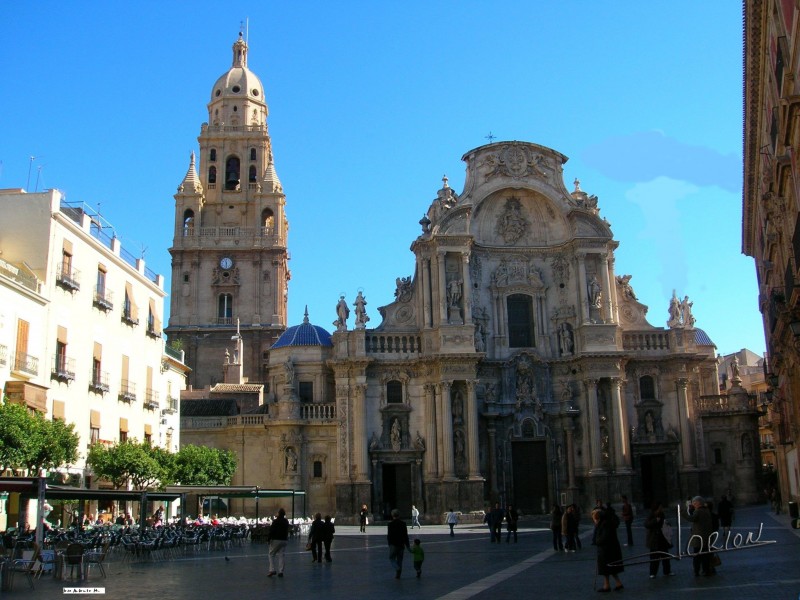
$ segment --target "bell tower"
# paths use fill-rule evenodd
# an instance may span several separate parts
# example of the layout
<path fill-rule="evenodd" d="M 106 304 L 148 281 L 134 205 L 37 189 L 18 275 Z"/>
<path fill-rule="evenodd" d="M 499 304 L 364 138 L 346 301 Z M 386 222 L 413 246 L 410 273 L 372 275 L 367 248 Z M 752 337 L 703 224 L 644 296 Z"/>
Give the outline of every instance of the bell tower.
<path fill-rule="evenodd" d="M 225 350 L 236 346 L 237 325 L 241 335 L 244 375 L 250 382 L 262 381 L 267 350 L 286 328 L 289 271 L 287 245 L 288 222 L 285 215 L 285 196 L 276 172 L 267 124 L 268 109 L 261 80 L 247 67 L 248 46 L 241 33 L 232 47 L 232 65 L 213 85 L 208 106 L 208 121 L 201 125 L 198 158 L 192 153 L 188 170 L 175 195 L 175 224 L 173 244 L 169 251 L 172 257 L 172 288 L 169 325 L 166 329 L 170 342 L 178 340 L 186 354 L 186 364 L 193 369 L 188 381 L 198 387 L 221 382 Z"/>

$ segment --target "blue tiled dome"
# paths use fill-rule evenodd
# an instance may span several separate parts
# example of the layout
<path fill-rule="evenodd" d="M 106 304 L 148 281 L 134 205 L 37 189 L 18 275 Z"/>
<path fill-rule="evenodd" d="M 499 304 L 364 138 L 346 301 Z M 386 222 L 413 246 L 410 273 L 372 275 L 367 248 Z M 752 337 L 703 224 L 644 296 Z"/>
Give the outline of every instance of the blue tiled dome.
<path fill-rule="evenodd" d="M 695 328 L 695 343 L 698 345 L 716 346 L 705 331 L 699 328 Z"/>
<path fill-rule="evenodd" d="M 315 346 L 332 347 L 331 334 L 321 327 L 309 323 L 307 307 L 302 325 L 289 327 L 280 337 L 271 349 L 293 346 Z"/>

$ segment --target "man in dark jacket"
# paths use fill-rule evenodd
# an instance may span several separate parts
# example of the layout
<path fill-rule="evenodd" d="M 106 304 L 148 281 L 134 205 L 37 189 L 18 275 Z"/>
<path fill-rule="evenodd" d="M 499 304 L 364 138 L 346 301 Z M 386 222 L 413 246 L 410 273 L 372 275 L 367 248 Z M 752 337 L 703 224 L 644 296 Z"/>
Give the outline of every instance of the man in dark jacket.
<path fill-rule="evenodd" d="M 285 561 L 285 549 L 287 545 L 289 527 L 289 523 L 285 516 L 285 510 L 281 507 L 278 512 L 278 516 L 273 520 L 270 526 L 268 535 L 269 545 L 269 569 L 268 578 L 277 575 L 283 577 Z"/>
<path fill-rule="evenodd" d="M 695 576 L 699 576 L 701 572 L 705 575 L 709 576 L 713 574 L 709 551 L 709 537 L 713 530 L 711 513 L 708 509 L 704 500 L 701 496 L 695 496 L 692 500 L 692 506 L 694 510 L 690 515 L 687 511 L 682 514 L 683 518 L 692 523 L 691 534 L 691 542 L 693 557 L 693 567 Z"/>
<path fill-rule="evenodd" d="M 391 512 L 392 519 L 387 526 L 387 540 L 389 547 L 389 559 L 396 572 L 395 578 L 399 579 L 401 575 L 404 551 L 406 549 L 411 550 L 409 538 L 406 524 L 400 517 L 400 511 L 394 508 Z"/>

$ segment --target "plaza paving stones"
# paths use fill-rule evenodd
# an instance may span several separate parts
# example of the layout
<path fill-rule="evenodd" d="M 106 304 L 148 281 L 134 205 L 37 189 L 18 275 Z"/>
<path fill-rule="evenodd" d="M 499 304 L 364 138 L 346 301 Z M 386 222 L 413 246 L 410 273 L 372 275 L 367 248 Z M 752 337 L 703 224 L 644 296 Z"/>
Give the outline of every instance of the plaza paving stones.
<path fill-rule="evenodd" d="M 587 518 L 582 521 L 583 550 L 571 554 L 553 552 L 545 517 L 523 521 L 518 544 L 490 544 L 487 528 L 458 526 L 454 538 L 449 536 L 445 525 L 432 525 L 410 531 L 411 538 L 420 537 L 426 556 L 422 578 L 416 579 L 411 558 L 407 552 L 402 577 L 397 581 L 388 560 L 384 525 L 369 526 L 367 534 L 360 534 L 357 527 L 338 526 L 331 563 L 312 563 L 310 553 L 304 550 L 304 540 L 291 540 L 287 549 L 285 578 L 267 578 L 267 546 L 248 543 L 245 547 L 190 555 L 173 560 L 126 564 L 117 559 L 106 563 L 107 580 L 93 572 L 92 579 L 81 586 L 105 588 L 104 598 L 169 600 L 279 598 L 372 599 L 516 599 L 538 597 L 555 599 L 598 598 L 595 587 L 600 585 L 600 578 L 595 578 L 595 549 L 590 544 L 591 532 Z M 648 578 L 647 564 L 629 565 L 621 576 L 626 589 L 612 596 L 642 599 L 699 596 L 705 600 L 724 599 L 796 600 L 800 592 L 800 531 L 790 529 L 788 515 L 773 515 L 767 506 L 744 507 L 736 510 L 734 530 L 741 533 L 756 532 L 763 522 L 762 540 L 772 540 L 776 543 L 758 548 L 721 553 L 722 564 L 716 577 L 694 577 L 690 558 L 673 562 L 674 577 Z M 66 597 L 64 588 L 76 585 L 43 577 L 32 592 L 23 578 L 16 579 L 13 592 L 2 595 L 8 598 L 42 599 Z M 641 514 L 634 523 L 635 546 L 622 549 L 627 559 L 645 551 Z M 689 530 L 684 527 L 684 544 Z"/>

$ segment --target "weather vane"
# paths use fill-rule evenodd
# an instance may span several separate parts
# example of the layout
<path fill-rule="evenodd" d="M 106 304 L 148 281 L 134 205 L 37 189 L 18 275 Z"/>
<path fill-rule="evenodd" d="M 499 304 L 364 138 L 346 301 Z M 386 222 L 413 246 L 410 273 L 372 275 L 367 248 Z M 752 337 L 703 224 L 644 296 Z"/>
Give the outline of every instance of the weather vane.
<path fill-rule="evenodd" d="M 493 141 L 497 137 L 493 135 L 491 131 L 490 131 L 488 135 L 484 138 L 488 140 L 489 140 L 490 145 Z"/>

